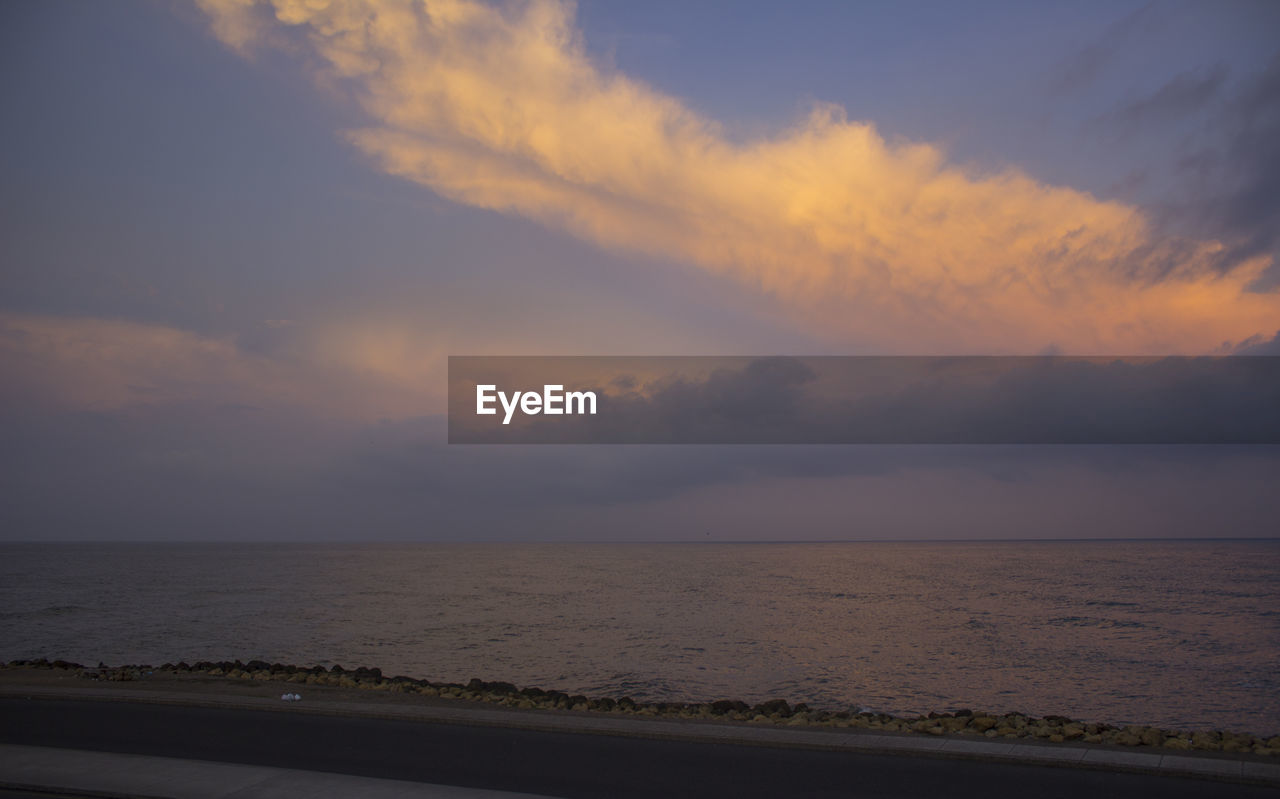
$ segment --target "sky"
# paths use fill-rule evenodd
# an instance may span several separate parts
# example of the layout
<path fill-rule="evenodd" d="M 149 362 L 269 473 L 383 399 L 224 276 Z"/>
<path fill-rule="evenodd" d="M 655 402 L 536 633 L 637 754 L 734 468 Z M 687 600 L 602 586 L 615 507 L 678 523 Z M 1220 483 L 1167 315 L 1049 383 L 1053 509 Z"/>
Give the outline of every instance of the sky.
<path fill-rule="evenodd" d="M 447 355 L 1280 354 L 1280 8 L 1273 3 L 694 3 L 558 2 L 326 3 L 215 0 L 78 4 L 53 1 L 0 6 L 0 175 L 0 471 L 7 487 L 0 511 L 4 539 L 265 540 L 763 540 L 1274 535 L 1280 462 L 1270 447 L 1148 447 L 450 446 L 444 442 Z"/>

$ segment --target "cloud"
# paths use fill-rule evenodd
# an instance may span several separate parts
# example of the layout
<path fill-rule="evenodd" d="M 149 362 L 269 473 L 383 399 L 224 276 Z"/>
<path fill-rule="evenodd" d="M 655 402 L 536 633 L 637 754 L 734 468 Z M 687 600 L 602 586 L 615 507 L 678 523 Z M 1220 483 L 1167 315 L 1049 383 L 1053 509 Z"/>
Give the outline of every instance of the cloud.
<path fill-rule="evenodd" d="M 442 444 L 442 419 L 420 419 L 353 428 L 286 411 L 174 406 L 137 413 L 124 410 L 28 417 L 0 429 L 6 457 L 0 464 L 7 502 L 0 503 L 0 539 L 253 540 L 605 540 L 720 539 L 1142 537 L 1273 534 L 1280 498 L 1273 490 L 1280 468 L 1275 447 L 696 447 L 458 447 Z"/>
<path fill-rule="evenodd" d="M 1052 344 L 1072 353 L 1206 352 L 1280 327 L 1280 296 L 1245 291 L 1270 263 L 1264 254 L 1219 269 L 1223 244 L 1158 235 L 1141 210 L 1063 187 L 1043 185 L 1014 169 L 980 175 L 948 163 L 940 150 L 928 144 L 885 140 L 871 123 L 848 121 L 840 108 L 822 104 L 783 135 L 735 143 L 711 120 L 644 84 L 598 66 L 588 58 L 569 5 L 546 0 L 494 7 L 458 0 L 420 4 L 325 3 L 201 0 L 220 39 L 245 53 L 266 42 L 298 51 L 325 84 L 350 92 L 366 110 L 368 124 L 345 135 L 383 171 L 412 181 L 458 203 L 525 216 L 611 249 L 644 252 L 696 265 L 764 291 L 827 337 L 897 352 L 1038 351 Z"/>
<path fill-rule="evenodd" d="M 1219 157 L 1226 184 L 1222 215 L 1223 224 L 1229 234 L 1235 234 L 1241 241 L 1239 251 L 1243 257 L 1268 252 L 1274 255 L 1280 247 L 1280 109 L 1280 54 L 1276 54 L 1263 72 L 1252 79 L 1228 105 L 1226 115 L 1230 127 L 1220 133 L 1225 144 Z"/>
<path fill-rule="evenodd" d="M 1151 94 L 1125 103 L 1104 117 L 1105 121 L 1117 123 L 1131 133 L 1142 126 L 1166 123 L 1200 110 L 1218 95 L 1226 81 L 1229 71 L 1226 66 L 1219 64 L 1207 70 L 1190 71 L 1179 74 Z"/>
<path fill-rule="evenodd" d="M 1280 331 L 1269 339 L 1259 336 L 1243 342 L 1236 354 L 1251 356 L 1280 356 Z"/>
<path fill-rule="evenodd" d="M 1125 124 L 1128 131 L 1135 132 L 1139 123 L 1155 123 L 1214 100 L 1206 110 L 1205 121 L 1188 134 L 1169 169 L 1186 188 L 1164 200 L 1159 223 L 1163 229 L 1190 232 L 1222 241 L 1221 261 L 1227 265 L 1254 258 L 1270 259 L 1272 266 L 1260 276 L 1256 288 L 1273 290 L 1280 285 L 1280 269 L 1276 259 L 1280 244 L 1280 53 L 1258 72 L 1242 76 L 1226 92 L 1220 85 L 1221 70 L 1195 77 L 1188 73 L 1178 77 L 1152 96 L 1129 107 L 1111 119 Z M 1260 335 L 1270 336 L 1273 331 L 1263 330 Z"/>
<path fill-rule="evenodd" d="M 234 337 L 212 337 L 160 325 L 95 318 L 0 314 L 0 409 L 45 412 L 114 412 L 182 406 L 288 409 L 322 417 L 364 421 L 421 416 L 443 408 L 444 382 L 439 351 L 421 344 L 419 336 L 388 326 L 353 322 L 300 329 L 293 338 L 272 347 L 248 348 Z"/>
<path fill-rule="evenodd" d="M 1067 94 L 1083 90 L 1094 84 L 1119 55 L 1133 40 L 1160 28 L 1165 23 L 1161 10 L 1155 3 L 1148 3 L 1109 26 L 1096 41 L 1077 51 L 1060 65 L 1049 84 L 1050 91 L 1056 94 Z"/>
<path fill-rule="evenodd" d="M 550 358 L 450 358 L 450 441 L 454 443 L 833 444 L 1280 444 L 1280 358 L 1098 358 L 980 357 L 652 358 L 638 359 Z M 501 390 L 559 384 L 571 391 L 592 390 L 599 399 L 593 415 L 476 415 L 476 385 L 493 383 Z M 620 373 L 633 377 L 631 387 L 612 390 Z"/>

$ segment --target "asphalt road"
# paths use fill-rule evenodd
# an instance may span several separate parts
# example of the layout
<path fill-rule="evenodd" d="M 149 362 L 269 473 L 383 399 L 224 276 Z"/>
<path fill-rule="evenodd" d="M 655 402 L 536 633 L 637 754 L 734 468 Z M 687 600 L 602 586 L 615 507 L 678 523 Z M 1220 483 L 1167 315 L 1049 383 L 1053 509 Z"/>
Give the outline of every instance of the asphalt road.
<path fill-rule="evenodd" d="M 0 742 L 219 761 L 534 793 L 570 798 L 695 796 L 702 797 L 990 797 L 996 795 L 1047 797 L 1113 796 L 1136 797 L 1270 797 L 1280 794 L 1275 789 L 1181 778 L 928 757 L 870 755 L 724 744 L 680 742 L 597 735 L 279 712 L 83 700 L 0 698 Z"/>

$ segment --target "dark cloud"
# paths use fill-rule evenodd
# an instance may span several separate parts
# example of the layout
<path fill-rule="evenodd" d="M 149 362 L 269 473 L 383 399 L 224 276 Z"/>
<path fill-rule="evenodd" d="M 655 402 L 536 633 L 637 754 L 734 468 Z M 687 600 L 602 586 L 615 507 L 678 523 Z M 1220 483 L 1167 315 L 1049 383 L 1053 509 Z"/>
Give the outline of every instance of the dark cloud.
<path fill-rule="evenodd" d="M 1217 96 L 1226 82 L 1229 72 L 1225 65 L 1219 64 L 1207 69 L 1192 70 L 1178 75 L 1150 94 L 1123 104 L 1103 117 L 1102 121 L 1120 126 L 1127 133 L 1137 132 L 1144 126 L 1163 123 L 1181 118 L 1201 110 Z"/>
<path fill-rule="evenodd" d="M 1229 186 L 1223 211 L 1223 224 L 1237 235 L 1237 252 L 1243 256 L 1276 251 L 1280 240 L 1280 53 L 1276 54 L 1265 72 L 1249 83 L 1227 108 L 1227 119 L 1230 126 L 1222 156 Z"/>
<path fill-rule="evenodd" d="M 1259 356 L 1280 356 L 1280 330 L 1269 339 L 1258 337 L 1243 342 L 1237 351 L 1238 355 Z"/>
<path fill-rule="evenodd" d="M 1175 166 L 1185 185 L 1185 195 L 1163 208 L 1161 224 L 1169 230 L 1221 240 L 1227 245 L 1220 262 L 1228 268 L 1247 258 L 1262 255 L 1280 256 L 1280 51 L 1262 72 L 1241 80 L 1229 94 L 1207 84 L 1200 87 L 1201 93 L 1224 94 L 1204 128 L 1189 138 Z M 1280 285 L 1280 264 L 1275 264 L 1254 288 L 1268 291 Z M 1185 86 L 1183 102 L 1191 103 L 1195 87 Z"/>
<path fill-rule="evenodd" d="M 450 440 L 456 443 L 897 444 L 1099 444 L 1280 443 L 1280 358 L 1198 358 L 1089 359 L 1057 357 L 820 357 L 816 358 L 688 358 L 648 359 L 647 368 L 667 369 L 649 377 L 641 389 L 611 394 L 600 388 L 631 366 L 630 358 L 453 358 L 450 362 Z M 474 385 L 491 382 L 508 393 L 518 386 L 561 384 L 572 390 L 593 389 L 600 400 L 596 415 L 476 415 Z"/>
<path fill-rule="evenodd" d="M 1125 48 L 1129 47 L 1133 38 L 1158 29 L 1163 23 L 1164 17 L 1156 3 L 1149 3 L 1109 26 L 1097 40 L 1078 50 L 1055 69 L 1049 81 L 1049 90 L 1056 94 L 1069 94 L 1088 89 L 1103 75 Z"/>
<path fill-rule="evenodd" d="M 1187 247 L 1204 240 L 1218 240 L 1226 246 L 1218 257 L 1219 270 L 1226 271 L 1255 256 L 1280 256 L 1280 50 L 1274 51 L 1269 63 L 1237 60 L 1230 54 L 1205 50 L 1199 64 L 1195 39 L 1171 39 L 1164 34 L 1178 30 L 1190 36 L 1188 8 L 1170 4 L 1148 4 L 1111 25 L 1094 41 L 1079 50 L 1051 75 L 1046 90 L 1064 103 L 1103 97 L 1106 87 L 1123 87 L 1144 77 L 1152 66 L 1135 55 L 1159 38 L 1163 47 L 1187 47 L 1183 70 L 1166 78 L 1154 90 L 1146 89 L 1101 113 L 1095 110 L 1084 134 L 1109 152 L 1131 152 L 1141 163 L 1115 175 L 1108 185 L 1107 195 L 1146 205 L 1169 250 L 1152 257 L 1152 278 L 1161 279 L 1186 263 Z M 1274 30 L 1280 23 L 1280 5 L 1263 2 L 1223 2 L 1216 14 L 1240 32 Z M 1250 288 L 1267 291 L 1280 285 L 1280 263 Z"/>
<path fill-rule="evenodd" d="M 445 444 L 443 419 L 429 418 L 355 427 L 271 411 L 185 404 L 136 411 L 10 415 L 0 430 L 0 477 L 7 489 L 0 505 L 0 536 L 10 540 L 75 539 L 178 540 L 421 540 L 670 539 L 705 536 L 776 539 L 898 535 L 916 537 L 1069 535 L 1083 512 L 1094 514 L 1080 535 L 1259 534 L 1280 511 L 1280 500 L 1262 488 L 1280 478 L 1280 455 L 1274 447 L 665 446 L 453 446 Z M 850 521 L 874 519 L 886 526 L 851 530 Z M 1231 522 L 1221 530 L 1205 522 L 1214 518 Z M 1117 506 L 1133 505 L 1120 525 Z M 1090 497 L 1082 511 L 1072 496 Z M 1154 496 L 1159 503 L 1139 512 Z"/>

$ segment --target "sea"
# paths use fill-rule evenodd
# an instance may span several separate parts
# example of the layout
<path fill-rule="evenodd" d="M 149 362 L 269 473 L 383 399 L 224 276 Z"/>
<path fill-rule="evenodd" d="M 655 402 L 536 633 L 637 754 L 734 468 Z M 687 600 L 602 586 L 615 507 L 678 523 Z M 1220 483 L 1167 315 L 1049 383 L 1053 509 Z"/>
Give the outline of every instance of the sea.
<path fill-rule="evenodd" d="M 654 701 L 761 700 L 780 698 L 830 710 L 865 709 L 902 715 L 965 708 L 1188 729 L 1227 729 L 1265 735 L 1280 733 L 1280 541 L 1188 541 L 524 544 L 29 543 L 0 545 L 0 659 L 44 658 L 113 665 L 233 659 L 360 668 L 441 681 L 498 680 L 574 693 Z"/>

